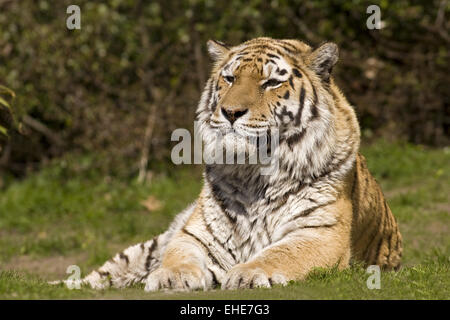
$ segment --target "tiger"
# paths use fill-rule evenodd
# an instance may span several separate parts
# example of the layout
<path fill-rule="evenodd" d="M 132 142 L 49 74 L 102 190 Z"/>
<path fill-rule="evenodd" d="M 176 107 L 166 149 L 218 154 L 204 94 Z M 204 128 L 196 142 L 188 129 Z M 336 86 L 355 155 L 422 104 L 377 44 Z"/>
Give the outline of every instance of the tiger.
<path fill-rule="evenodd" d="M 360 129 L 355 111 L 336 84 L 331 74 L 338 59 L 338 46 L 330 41 L 314 48 L 300 40 L 259 37 L 233 47 L 211 39 L 206 44 L 213 62 L 211 74 L 205 85 L 197 108 L 196 117 L 205 145 L 223 144 L 228 149 L 233 140 L 240 144 L 249 143 L 241 137 L 258 134 L 264 135 L 277 129 L 279 133 L 278 147 L 271 151 L 278 156 L 278 169 L 271 174 L 261 174 L 261 164 L 233 164 L 213 163 L 204 165 L 203 185 L 198 199 L 176 216 L 166 231 L 150 240 L 131 246 L 82 279 L 82 283 L 96 289 L 121 288 L 136 284 L 144 284 L 145 291 L 231 289 L 270 287 L 303 280 L 316 268 L 336 268 L 342 270 L 357 262 L 367 265 L 377 265 L 384 270 L 399 270 L 402 256 L 402 239 L 397 221 L 393 215 L 377 182 L 368 170 L 365 158 L 359 153 L 360 141 Z M 235 139 L 218 140 L 216 132 Z"/>

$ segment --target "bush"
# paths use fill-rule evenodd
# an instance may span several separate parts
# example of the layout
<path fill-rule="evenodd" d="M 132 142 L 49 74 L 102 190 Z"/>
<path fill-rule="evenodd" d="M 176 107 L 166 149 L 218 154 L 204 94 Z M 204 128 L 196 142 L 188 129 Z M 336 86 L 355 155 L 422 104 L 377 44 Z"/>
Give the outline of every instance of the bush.
<path fill-rule="evenodd" d="M 0 153 L 3 153 L 4 145 L 7 140 L 9 136 L 8 131 L 11 127 L 13 123 L 12 109 L 10 100 L 11 100 L 15 97 L 15 93 L 11 90 L 6 87 L 0 85 Z"/>
<path fill-rule="evenodd" d="M 403 138 L 413 142 L 438 145 L 447 144 L 449 135 L 448 50 L 449 34 L 448 6 L 442 1 L 381 0 L 381 17 L 386 26 L 380 30 L 368 30 L 366 26 L 366 8 L 374 1 L 261 1 L 257 0 L 220 2 L 193 0 L 159 0 L 146 2 L 137 0 L 77 1 L 81 9 L 81 30 L 68 30 L 65 24 L 67 7 L 73 1 L 24 0 L 0 2 L 0 81 L 17 92 L 16 107 L 24 125 L 23 134 L 13 133 L 9 146 L 11 151 L 0 166 L 5 170 L 19 175 L 49 159 L 66 154 L 92 152 L 102 156 L 101 167 L 109 171 L 113 170 L 134 175 L 142 163 L 143 154 L 149 152 L 151 161 L 165 159 L 170 153 L 170 133 L 179 126 L 192 129 L 195 109 L 210 67 L 205 48 L 206 39 L 217 39 L 233 44 L 258 36 L 301 39 L 313 45 L 326 41 L 335 41 L 340 47 L 341 58 L 335 72 L 336 81 L 356 108 L 365 136 Z"/>

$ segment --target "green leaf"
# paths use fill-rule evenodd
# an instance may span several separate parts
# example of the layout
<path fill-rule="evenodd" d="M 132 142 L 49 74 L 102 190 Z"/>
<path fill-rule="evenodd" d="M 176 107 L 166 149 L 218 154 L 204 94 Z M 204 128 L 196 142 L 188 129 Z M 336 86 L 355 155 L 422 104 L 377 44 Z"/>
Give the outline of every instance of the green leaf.
<path fill-rule="evenodd" d="M 1 97 L 0 98 L 0 106 L 3 106 L 10 110 L 11 110 L 11 106 L 10 105 L 6 100 Z"/>
<path fill-rule="evenodd" d="M 5 94 L 5 93 L 10 95 L 13 98 L 15 98 L 15 92 L 10 89 L 4 86 L 0 85 L 0 94 Z"/>
<path fill-rule="evenodd" d="M 8 95 L 12 97 L 13 100 L 15 97 L 15 93 L 10 89 L 4 86 L 0 85 L 0 95 Z M 7 100 L 0 96 L 0 111 L 3 107 L 4 110 L 6 107 L 7 111 L 7 112 L 11 112 L 12 110 L 10 103 Z M 8 136 L 6 128 L 0 125 L 0 135 Z"/>
<path fill-rule="evenodd" d="M 8 135 L 7 132 L 6 128 L 5 128 L 2 126 L 0 126 L 0 134 L 2 134 L 6 136 Z"/>

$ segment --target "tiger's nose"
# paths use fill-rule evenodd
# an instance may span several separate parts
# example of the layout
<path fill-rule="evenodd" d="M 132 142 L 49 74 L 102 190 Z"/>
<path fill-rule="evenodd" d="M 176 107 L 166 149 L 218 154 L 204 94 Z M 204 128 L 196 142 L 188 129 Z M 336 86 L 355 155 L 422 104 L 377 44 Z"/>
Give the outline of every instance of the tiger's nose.
<path fill-rule="evenodd" d="M 248 109 L 231 109 L 221 108 L 221 111 L 225 118 L 232 124 L 239 118 L 246 114 L 248 111 Z"/>

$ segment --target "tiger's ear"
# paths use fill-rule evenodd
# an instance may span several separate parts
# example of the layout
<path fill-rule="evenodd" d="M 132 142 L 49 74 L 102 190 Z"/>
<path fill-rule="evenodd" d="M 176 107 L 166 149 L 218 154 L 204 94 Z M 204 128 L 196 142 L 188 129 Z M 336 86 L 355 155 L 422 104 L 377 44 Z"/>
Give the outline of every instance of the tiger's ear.
<path fill-rule="evenodd" d="M 339 51 L 337 45 L 333 43 L 329 42 L 322 45 L 316 49 L 309 55 L 308 60 L 309 65 L 324 81 L 328 82 L 331 74 L 332 69 L 338 60 Z"/>
<path fill-rule="evenodd" d="M 207 45 L 208 51 L 210 56 L 214 61 L 218 60 L 222 57 L 229 51 L 229 47 L 222 42 L 214 40 L 208 40 Z"/>

